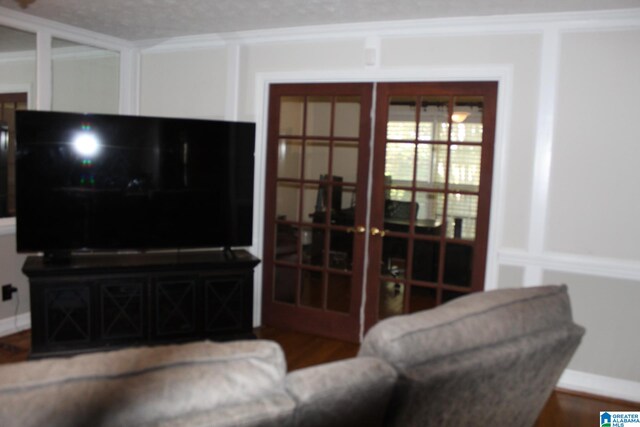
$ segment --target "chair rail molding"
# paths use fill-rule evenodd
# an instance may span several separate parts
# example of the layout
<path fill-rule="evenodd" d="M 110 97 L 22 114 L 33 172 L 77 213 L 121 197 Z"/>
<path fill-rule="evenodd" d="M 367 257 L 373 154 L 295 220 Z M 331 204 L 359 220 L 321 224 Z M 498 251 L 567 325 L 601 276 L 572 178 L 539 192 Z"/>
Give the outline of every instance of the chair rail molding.
<path fill-rule="evenodd" d="M 526 268 L 533 267 L 543 270 L 547 270 L 627 280 L 637 281 L 640 286 L 640 261 L 619 259 L 560 252 L 545 252 L 534 254 L 521 249 L 501 249 L 498 254 L 498 264 L 503 265 L 514 266 Z M 525 286 L 534 286 L 536 283 L 525 283 Z"/>

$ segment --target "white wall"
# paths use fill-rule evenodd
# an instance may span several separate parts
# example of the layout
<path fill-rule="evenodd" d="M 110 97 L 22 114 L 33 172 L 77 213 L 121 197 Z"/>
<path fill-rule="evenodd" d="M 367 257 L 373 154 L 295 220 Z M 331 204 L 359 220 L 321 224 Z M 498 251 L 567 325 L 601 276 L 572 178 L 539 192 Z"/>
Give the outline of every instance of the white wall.
<path fill-rule="evenodd" d="M 576 321 L 586 327 L 587 331 L 582 343 L 570 366 L 575 371 L 640 383 L 640 342 L 636 339 L 640 322 L 640 275 L 624 273 L 620 267 L 640 268 L 640 235 L 638 185 L 640 181 L 640 145 L 636 123 L 640 114 L 640 57 L 637 53 L 640 45 L 640 29 L 615 31 L 589 31 L 563 34 L 561 41 L 549 192 L 545 249 L 546 253 L 575 257 L 583 262 L 600 266 L 602 271 L 586 275 L 583 267 L 564 271 L 549 267 L 544 269 L 544 282 L 568 283 Z M 640 397 L 638 390 L 635 400 Z"/>
<path fill-rule="evenodd" d="M 11 284 L 18 289 L 17 296 L 15 293 L 12 299 L 8 301 L 0 302 L 0 331 L 10 333 L 16 330 L 15 323 L 13 318 L 17 313 L 18 315 L 30 312 L 30 305 L 28 281 L 26 277 L 21 272 L 21 268 L 26 258 L 26 255 L 17 254 L 16 249 L 15 234 L 0 235 L 0 286 L 6 284 Z M 2 325 L 2 319 L 10 319 L 6 325 Z"/>
<path fill-rule="evenodd" d="M 227 55 L 225 48 L 213 48 L 192 51 L 164 53 L 158 54 L 146 54 L 141 57 L 140 103 L 140 115 L 220 119 L 225 116 Z"/>
<path fill-rule="evenodd" d="M 4 58 L 0 55 L 0 92 L 6 92 L 13 91 L 17 89 L 27 88 L 31 91 L 30 95 L 35 96 L 35 91 L 36 87 L 35 83 L 36 77 L 35 52 L 30 59 L 13 60 Z"/>
<path fill-rule="evenodd" d="M 576 33 L 565 34 L 562 38 L 552 166 L 547 230 L 548 250 L 584 255 L 640 261 L 640 234 L 638 186 L 640 182 L 640 138 L 637 124 L 640 114 L 640 30 Z"/>
<path fill-rule="evenodd" d="M 52 110 L 69 112 L 117 114 L 119 110 L 119 85 L 120 59 L 117 53 L 109 52 L 99 53 L 81 54 L 67 56 L 63 55 L 58 57 L 54 55 L 52 70 Z"/>

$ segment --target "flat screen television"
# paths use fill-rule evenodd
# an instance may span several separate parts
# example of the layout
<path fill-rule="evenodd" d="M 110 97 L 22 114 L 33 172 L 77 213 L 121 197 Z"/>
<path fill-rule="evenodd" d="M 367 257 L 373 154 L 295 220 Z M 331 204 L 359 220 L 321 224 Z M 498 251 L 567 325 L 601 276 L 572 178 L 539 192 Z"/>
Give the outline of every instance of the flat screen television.
<path fill-rule="evenodd" d="M 16 181 L 17 247 L 18 252 L 40 252 L 65 255 L 72 252 L 204 248 L 226 248 L 252 245 L 254 148 L 255 124 L 246 122 L 33 111 L 17 111 L 16 116 Z"/>

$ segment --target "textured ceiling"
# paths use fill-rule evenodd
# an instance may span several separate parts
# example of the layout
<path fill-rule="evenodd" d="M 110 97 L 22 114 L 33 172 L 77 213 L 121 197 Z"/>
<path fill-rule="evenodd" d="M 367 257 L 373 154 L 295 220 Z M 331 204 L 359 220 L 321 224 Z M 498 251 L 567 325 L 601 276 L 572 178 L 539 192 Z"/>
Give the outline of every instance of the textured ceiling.
<path fill-rule="evenodd" d="M 0 0 L 0 6 L 55 21 L 132 41 L 148 39 L 158 39 L 189 35 L 219 33 L 250 30 L 354 22 L 388 21 L 393 20 L 452 17 L 578 11 L 640 7 L 640 0 L 407 0 Z"/>

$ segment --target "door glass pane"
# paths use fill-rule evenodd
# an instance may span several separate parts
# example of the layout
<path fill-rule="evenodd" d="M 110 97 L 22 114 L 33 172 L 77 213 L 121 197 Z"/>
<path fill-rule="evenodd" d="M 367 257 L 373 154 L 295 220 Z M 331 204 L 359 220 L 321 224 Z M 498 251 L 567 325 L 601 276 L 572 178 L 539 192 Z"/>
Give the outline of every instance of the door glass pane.
<path fill-rule="evenodd" d="M 437 305 L 437 291 L 434 289 L 417 286 L 411 286 L 411 291 L 409 301 L 409 312 L 415 312 L 433 308 Z"/>
<path fill-rule="evenodd" d="M 308 260 L 311 257 L 313 240 L 314 236 L 314 228 L 310 227 L 301 227 L 299 233 L 299 237 L 302 250 L 304 258 L 305 256 Z M 319 241 L 323 241 L 322 237 L 320 237 Z M 309 264 L 309 260 L 305 263 Z"/>
<path fill-rule="evenodd" d="M 354 234 L 335 230 L 337 231 L 331 231 L 330 238 L 329 267 L 335 269 L 349 271 L 352 269 L 353 236 Z"/>
<path fill-rule="evenodd" d="M 482 148 L 479 146 L 472 146 L 452 145 L 451 150 L 449 174 L 449 188 L 454 190 L 463 191 L 469 191 L 476 192 L 479 190 L 480 178 L 481 152 Z"/>
<path fill-rule="evenodd" d="M 333 191 L 339 191 L 339 193 L 334 196 L 336 200 L 341 200 L 340 210 L 334 211 L 334 219 L 333 223 L 337 225 L 350 226 L 355 225 L 356 190 L 356 187 L 347 186 L 335 186 Z"/>
<path fill-rule="evenodd" d="M 399 186 L 411 186 L 413 182 L 413 172 L 416 146 L 412 143 L 387 143 L 385 154 L 385 179 L 388 185 Z"/>
<path fill-rule="evenodd" d="M 379 319 L 387 318 L 396 315 L 402 314 L 404 306 L 404 297 L 406 285 L 403 283 L 399 283 L 383 280 L 380 285 L 379 294 L 379 304 L 378 308 Z"/>
<path fill-rule="evenodd" d="M 443 189 L 446 177 L 447 155 L 447 146 L 443 144 L 419 144 L 417 150 L 418 159 L 417 166 L 417 178 L 416 187 L 426 189 Z"/>
<path fill-rule="evenodd" d="M 422 192 L 416 192 L 415 197 L 418 208 L 416 218 L 415 233 L 419 234 L 436 235 L 440 235 L 440 229 L 442 222 L 444 206 L 444 194 L 440 193 Z"/>
<path fill-rule="evenodd" d="M 398 200 L 393 200 L 387 199 L 385 202 L 385 228 L 394 231 L 405 232 L 409 232 L 409 227 L 412 222 L 411 220 L 416 218 L 419 207 L 415 202 Z M 408 190 L 407 193 L 411 193 Z"/>
<path fill-rule="evenodd" d="M 325 141 L 307 141 L 305 148 L 305 179 L 310 180 L 317 180 L 324 176 L 328 175 L 329 171 L 329 143 Z"/>
<path fill-rule="evenodd" d="M 421 141 L 448 141 L 449 109 L 449 97 L 434 96 L 436 97 L 422 97 L 420 111 L 419 134 L 418 139 Z"/>
<path fill-rule="evenodd" d="M 359 136 L 360 120 L 360 98 L 355 96 L 351 97 L 337 97 L 335 107 L 335 121 L 334 136 L 339 137 L 357 138 Z"/>
<path fill-rule="evenodd" d="M 468 142 L 474 142 L 481 143 L 483 134 L 483 97 L 479 96 L 466 96 L 464 97 L 456 97 L 453 111 L 451 119 L 453 124 L 451 135 L 451 141 Z"/>
<path fill-rule="evenodd" d="M 302 245 L 303 255 L 302 263 L 308 265 L 318 266 L 320 267 L 324 265 L 324 247 L 325 231 L 323 228 L 311 227 L 304 227 L 302 230 L 303 247 Z"/>
<path fill-rule="evenodd" d="M 386 187 L 385 192 L 385 200 L 410 202 L 412 197 L 412 191 L 403 189 L 391 188 Z M 389 177 L 385 177 L 386 180 Z"/>
<path fill-rule="evenodd" d="M 309 97 L 307 101 L 307 124 L 306 135 L 311 136 L 320 136 L 327 137 L 331 135 L 331 115 L 332 97 L 315 97 Z"/>
<path fill-rule="evenodd" d="M 414 141 L 416 138 L 416 115 L 417 97 L 407 97 L 399 96 L 390 98 L 387 128 L 387 140 L 393 140 Z"/>
<path fill-rule="evenodd" d="M 454 285 L 470 287 L 472 278 L 471 274 L 472 270 L 473 254 L 473 247 L 471 246 L 451 243 L 446 244 L 444 283 Z"/>
<path fill-rule="evenodd" d="M 386 236 L 383 238 L 382 257 L 380 271 L 383 276 L 388 276 L 397 279 L 405 278 L 406 277 L 408 245 L 408 239 L 399 237 Z"/>
<path fill-rule="evenodd" d="M 412 279 L 425 282 L 438 283 L 438 270 L 440 255 L 440 243 L 438 242 L 415 239 L 413 247 Z"/>
<path fill-rule="evenodd" d="M 277 184 L 276 195 L 276 217 L 278 220 L 298 222 L 298 215 L 300 191 L 298 184 L 286 182 L 281 182 Z"/>
<path fill-rule="evenodd" d="M 300 302 L 301 305 L 317 308 L 322 308 L 322 291 L 323 273 L 318 271 L 303 270 L 301 275 Z"/>
<path fill-rule="evenodd" d="M 352 289 L 352 277 L 348 275 L 330 274 L 327 286 L 327 309 L 329 310 L 348 313 L 350 309 Z"/>
<path fill-rule="evenodd" d="M 302 141 L 298 140 L 294 140 L 280 139 L 278 147 L 278 177 L 283 178 L 300 179 L 301 169 Z"/>
<path fill-rule="evenodd" d="M 343 142 L 335 142 L 333 149 L 333 160 L 332 158 L 333 175 L 342 178 L 343 182 L 352 184 L 356 183 L 357 179 L 358 153 L 358 147 L 357 143 Z"/>
<path fill-rule="evenodd" d="M 280 106 L 280 114 L 279 135 L 298 136 L 303 136 L 303 128 L 304 106 L 305 98 L 302 96 L 286 96 L 281 97 Z"/>
<path fill-rule="evenodd" d="M 297 251 L 299 234 L 299 228 L 287 224 L 278 224 L 276 230 L 276 259 L 288 262 L 296 263 L 298 260 L 298 255 Z"/>
<path fill-rule="evenodd" d="M 477 211 L 478 207 L 478 196 L 472 195 L 465 195 L 456 193 L 448 195 L 447 222 L 447 230 L 446 234 L 448 238 L 453 238 L 469 240 L 475 240 Z"/>
<path fill-rule="evenodd" d="M 295 292 L 297 287 L 298 275 L 298 271 L 294 268 L 281 267 L 277 266 L 275 269 L 274 293 L 273 297 L 275 301 L 292 304 L 296 304 L 296 296 Z"/>
<path fill-rule="evenodd" d="M 305 184 L 303 188 L 303 208 L 301 222 L 312 222 L 318 224 L 324 224 L 326 220 L 325 212 L 327 196 L 325 196 L 327 189 L 327 185 L 309 184 Z"/>

